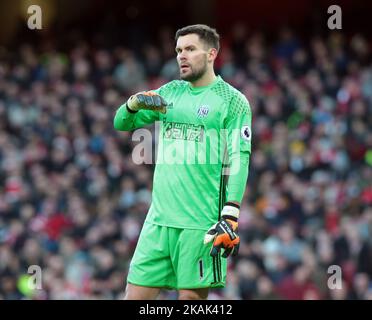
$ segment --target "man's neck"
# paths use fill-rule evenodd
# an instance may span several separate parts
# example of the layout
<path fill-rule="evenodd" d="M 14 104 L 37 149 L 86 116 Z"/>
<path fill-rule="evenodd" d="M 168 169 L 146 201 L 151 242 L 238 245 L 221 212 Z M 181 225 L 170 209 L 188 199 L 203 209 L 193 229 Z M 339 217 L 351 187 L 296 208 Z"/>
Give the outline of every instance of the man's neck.
<path fill-rule="evenodd" d="M 197 80 L 193 82 L 190 82 L 192 87 L 196 88 L 197 87 L 202 87 L 207 86 L 214 82 L 216 78 L 216 76 L 213 70 L 209 71 L 211 72 L 206 72 L 202 77 Z"/>

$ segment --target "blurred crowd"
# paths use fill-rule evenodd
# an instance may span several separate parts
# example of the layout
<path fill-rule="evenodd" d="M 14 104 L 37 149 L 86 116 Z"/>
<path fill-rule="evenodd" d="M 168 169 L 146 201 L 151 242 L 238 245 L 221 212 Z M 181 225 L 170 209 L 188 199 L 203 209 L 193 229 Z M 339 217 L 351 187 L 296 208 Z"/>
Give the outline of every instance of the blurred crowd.
<path fill-rule="evenodd" d="M 66 51 L 46 40 L 39 46 L 23 43 L 14 51 L 0 46 L 0 299 L 120 299 L 123 295 L 128 267 L 151 200 L 153 165 L 135 165 L 130 152 L 137 143 L 132 141 L 130 132 L 114 131 L 112 121 L 116 110 L 134 92 L 155 88 L 179 76 L 174 50 L 173 30 L 165 28 L 159 32 L 156 42 L 145 42 L 138 49 L 123 42 L 109 49 L 80 41 Z M 372 299 L 372 85 L 371 43 L 359 33 L 346 38 L 340 31 L 303 40 L 286 27 L 270 37 L 237 24 L 227 34 L 222 33 L 221 53 L 216 63 L 216 72 L 246 95 L 251 105 L 253 116 L 253 146 L 247 187 L 242 204 L 239 231 L 242 240 L 239 256 L 230 260 L 226 288 L 212 290 L 208 299 Z M 42 288 L 33 290 L 27 285 L 35 280 L 28 271 L 32 265 L 40 266 L 42 273 Z M 176 299 L 176 291 L 163 291 L 159 299 Z M 341 270 L 341 279 L 335 277 L 335 270 Z"/>

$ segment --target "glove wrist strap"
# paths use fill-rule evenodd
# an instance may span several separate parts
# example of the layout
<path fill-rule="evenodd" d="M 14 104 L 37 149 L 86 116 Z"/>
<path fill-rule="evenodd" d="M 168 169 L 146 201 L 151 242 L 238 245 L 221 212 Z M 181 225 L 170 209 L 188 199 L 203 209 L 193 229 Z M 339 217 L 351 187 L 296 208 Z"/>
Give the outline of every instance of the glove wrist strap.
<path fill-rule="evenodd" d="M 222 210 L 221 215 L 222 218 L 231 220 L 235 222 L 237 222 L 239 218 L 240 206 L 234 203 L 228 202 L 226 202 L 226 203 Z"/>
<path fill-rule="evenodd" d="M 127 101 L 125 104 L 126 106 L 127 111 L 130 113 L 137 113 L 138 111 L 133 110 L 129 108 Z"/>

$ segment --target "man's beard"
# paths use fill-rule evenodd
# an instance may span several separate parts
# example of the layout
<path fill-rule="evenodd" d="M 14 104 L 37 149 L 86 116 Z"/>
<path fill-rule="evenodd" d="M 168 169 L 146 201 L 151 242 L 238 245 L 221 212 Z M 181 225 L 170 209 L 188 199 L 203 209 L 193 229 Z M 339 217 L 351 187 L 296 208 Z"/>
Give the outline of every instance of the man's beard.
<path fill-rule="evenodd" d="M 206 60 L 204 64 L 200 69 L 194 70 L 190 67 L 191 73 L 186 75 L 182 75 L 182 72 L 180 75 L 181 79 L 190 82 L 194 82 L 198 80 L 205 74 L 207 69 L 207 65 Z"/>

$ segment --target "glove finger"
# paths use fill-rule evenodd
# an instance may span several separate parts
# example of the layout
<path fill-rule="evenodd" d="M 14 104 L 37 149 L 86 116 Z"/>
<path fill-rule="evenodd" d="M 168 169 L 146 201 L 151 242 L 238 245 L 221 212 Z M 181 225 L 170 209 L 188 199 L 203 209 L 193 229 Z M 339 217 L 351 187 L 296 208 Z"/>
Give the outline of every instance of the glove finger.
<path fill-rule="evenodd" d="M 216 246 L 223 246 L 224 242 L 223 244 L 223 238 L 217 231 L 213 245 Z"/>
<path fill-rule="evenodd" d="M 215 238 L 217 234 L 217 230 L 215 229 L 211 229 L 205 234 L 204 239 L 204 244 L 206 244 L 210 242 L 214 239 L 215 239 Z"/>
<path fill-rule="evenodd" d="M 213 239 L 214 239 L 217 234 L 216 225 L 218 224 L 215 224 L 211 226 L 207 231 L 205 235 L 204 240 L 205 241 L 206 238 L 210 239 L 207 241 L 209 242 Z M 204 243 L 208 243 L 206 242 L 204 242 Z"/>
<path fill-rule="evenodd" d="M 232 256 L 234 256 L 234 257 L 238 255 L 238 254 L 240 243 L 239 241 L 234 247 L 233 249 Z"/>
<path fill-rule="evenodd" d="M 224 252 L 222 256 L 223 258 L 227 258 L 231 253 L 234 249 L 234 246 L 226 248 L 225 248 Z"/>
<path fill-rule="evenodd" d="M 162 105 L 162 102 L 160 96 L 156 95 L 153 96 L 154 106 L 159 107 L 163 106 Z"/>
<path fill-rule="evenodd" d="M 221 245 L 213 245 L 210 252 L 210 256 L 214 257 L 217 256 L 221 249 Z"/>
<path fill-rule="evenodd" d="M 144 95 L 145 103 L 147 107 L 151 107 L 155 105 L 154 104 L 153 97 L 151 96 Z"/>
<path fill-rule="evenodd" d="M 142 94 L 137 94 L 136 96 L 137 100 L 140 105 L 144 103 L 145 101 L 145 96 Z"/>

